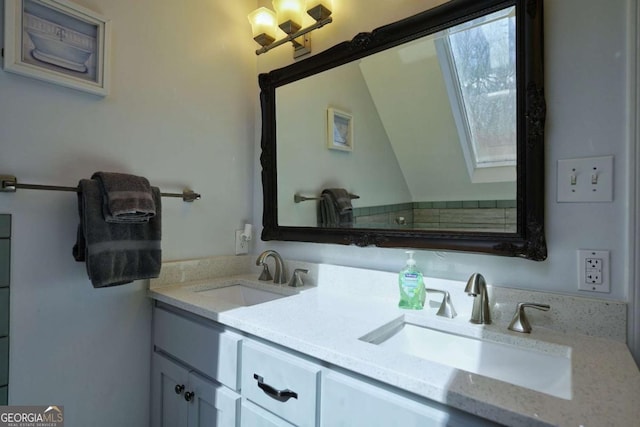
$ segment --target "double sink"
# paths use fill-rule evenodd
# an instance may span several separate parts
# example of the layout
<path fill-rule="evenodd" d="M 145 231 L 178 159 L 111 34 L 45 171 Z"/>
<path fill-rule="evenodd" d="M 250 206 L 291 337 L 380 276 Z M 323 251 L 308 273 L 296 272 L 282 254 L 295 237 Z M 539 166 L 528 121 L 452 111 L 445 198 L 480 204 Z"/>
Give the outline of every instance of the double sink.
<path fill-rule="evenodd" d="M 360 341 L 377 346 L 391 352 L 404 354 L 509 383 L 564 399 L 572 399 L 572 387 L 571 351 L 570 347 L 538 341 L 509 332 L 492 332 L 482 327 L 438 320 L 434 321 L 429 317 L 406 314 L 380 326 L 359 338 Z M 292 295 L 237 283 L 222 287 L 193 290 L 200 296 L 220 300 L 232 306 L 243 307 L 256 305 L 283 298 Z"/>

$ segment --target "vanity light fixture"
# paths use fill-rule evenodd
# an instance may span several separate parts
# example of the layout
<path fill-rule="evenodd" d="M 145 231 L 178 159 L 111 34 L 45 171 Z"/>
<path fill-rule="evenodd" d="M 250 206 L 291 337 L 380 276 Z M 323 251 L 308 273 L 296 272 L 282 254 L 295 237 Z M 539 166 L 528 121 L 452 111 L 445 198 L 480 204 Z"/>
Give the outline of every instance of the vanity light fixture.
<path fill-rule="evenodd" d="M 263 54 L 276 47 L 291 41 L 294 48 L 294 59 L 311 52 L 310 41 L 310 32 L 332 22 L 331 11 L 332 5 L 330 0 L 273 0 L 272 3 L 276 13 L 265 7 L 261 7 L 247 15 L 252 27 L 253 39 L 263 47 L 255 51 L 256 55 Z M 302 24 L 305 8 L 308 15 L 317 22 L 302 29 Z M 288 35 L 276 41 L 276 25 Z"/>

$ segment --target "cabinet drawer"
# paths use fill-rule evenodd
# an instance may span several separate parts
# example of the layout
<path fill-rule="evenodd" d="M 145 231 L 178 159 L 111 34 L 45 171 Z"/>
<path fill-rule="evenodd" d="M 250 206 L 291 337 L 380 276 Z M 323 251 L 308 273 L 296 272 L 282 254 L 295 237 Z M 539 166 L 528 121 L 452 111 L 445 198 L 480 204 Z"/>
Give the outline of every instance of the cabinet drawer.
<path fill-rule="evenodd" d="M 157 307 L 154 310 L 154 325 L 153 332 L 155 348 L 171 355 L 197 370 L 234 390 L 238 390 L 239 384 L 237 370 L 238 357 L 241 341 L 241 336 L 211 325 L 206 325 L 171 312 Z"/>
<path fill-rule="evenodd" d="M 0 337 L 9 335 L 9 288 L 0 288 Z"/>
<path fill-rule="evenodd" d="M 0 386 L 8 385 L 9 373 L 9 337 L 0 338 Z"/>
<path fill-rule="evenodd" d="M 348 376 L 334 372 L 330 372 L 322 377 L 321 415 L 321 427 L 359 427 L 382 426 L 429 427 L 497 427 L 497 425 L 488 421 L 432 401 L 419 402 L 379 386 L 375 386 Z"/>
<path fill-rule="evenodd" d="M 316 414 L 320 367 L 279 350 L 251 341 L 244 340 L 242 349 L 241 380 L 242 395 L 262 407 L 267 409 L 282 418 L 298 426 L 316 426 Z"/>
<path fill-rule="evenodd" d="M 11 247 L 9 239 L 0 239 L 0 287 L 8 287 L 10 280 L 10 257 Z"/>
<path fill-rule="evenodd" d="M 289 423 L 267 411 L 248 401 L 243 399 L 241 406 L 241 414 L 240 421 L 241 419 L 240 427 L 296 427 Z"/>

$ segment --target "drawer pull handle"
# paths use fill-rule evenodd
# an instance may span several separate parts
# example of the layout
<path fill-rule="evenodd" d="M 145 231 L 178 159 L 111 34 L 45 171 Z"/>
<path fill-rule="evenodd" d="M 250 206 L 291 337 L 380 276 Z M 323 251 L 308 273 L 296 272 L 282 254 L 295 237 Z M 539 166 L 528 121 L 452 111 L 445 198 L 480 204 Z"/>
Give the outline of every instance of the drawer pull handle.
<path fill-rule="evenodd" d="M 298 399 L 298 394 L 288 389 L 282 390 L 278 390 L 271 386 L 265 383 L 263 377 L 256 374 L 254 374 L 254 380 L 256 378 L 258 387 L 263 390 L 263 392 L 272 398 L 281 402 L 285 402 L 292 398 Z"/>
<path fill-rule="evenodd" d="M 179 395 L 180 394 L 184 391 L 185 387 L 186 386 L 182 385 L 179 384 L 175 386 L 175 393 Z"/>
<path fill-rule="evenodd" d="M 195 395 L 195 393 L 193 392 L 185 392 L 184 397 L 184 399 L 188 402 L 192 400 Z"/>

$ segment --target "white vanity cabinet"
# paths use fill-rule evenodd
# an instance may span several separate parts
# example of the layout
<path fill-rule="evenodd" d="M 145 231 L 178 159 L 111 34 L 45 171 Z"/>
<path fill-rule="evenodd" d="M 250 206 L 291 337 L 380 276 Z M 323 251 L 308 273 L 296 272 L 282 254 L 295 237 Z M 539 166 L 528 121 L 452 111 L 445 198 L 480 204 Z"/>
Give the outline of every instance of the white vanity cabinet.
<path fill-rule="evenodd" d="M 239 419 L 241 398 L 238 392 L 238 359 L 242 336 L 217 327 L 212 322 L 192 316 L 185 317 L 185 313 L 178 314 L 169 308 L 156 306 L 153 315 L 153 337 L 154 351 L 152 356 L 151 385 L 151 427 L 219 427 L 236 426 Z"/>
<path fill-rule="evenodd" d="M 493 426 L 494 424 L 464 412 L 404 392 L 274 344 L 267 343 L 259 338 L 230 331 L 224 325 L 158 303 L 154 309 L 154 351 L 152 363 L 152 384 L 151 427 L 207 426 L 242 427 L 383 427 L 400 425 L 408 427 L 438 427 Z"/>

